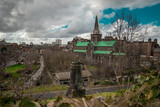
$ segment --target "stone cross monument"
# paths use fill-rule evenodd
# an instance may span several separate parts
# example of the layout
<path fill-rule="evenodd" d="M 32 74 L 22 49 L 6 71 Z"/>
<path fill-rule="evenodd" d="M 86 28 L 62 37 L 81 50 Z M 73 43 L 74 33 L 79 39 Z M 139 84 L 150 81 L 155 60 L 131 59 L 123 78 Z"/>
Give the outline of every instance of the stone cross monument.
<path fill-rule="evenodd" d="M 82 73 L 81 70 L 82 63 L 79 62 L 81 61 L 75 61 L 77 62 L 72 62 L 71 66 L 70 79 L 70 86 L 67 91 L 66 96 L 71 97 L 81 97 L 85 96 L 85 89 L 83 89 Z"/>

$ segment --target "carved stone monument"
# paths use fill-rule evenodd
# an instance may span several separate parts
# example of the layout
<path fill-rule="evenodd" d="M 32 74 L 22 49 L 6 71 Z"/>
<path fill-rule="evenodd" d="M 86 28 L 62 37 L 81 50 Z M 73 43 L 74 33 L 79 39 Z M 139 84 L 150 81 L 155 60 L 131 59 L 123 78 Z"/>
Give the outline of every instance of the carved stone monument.
<path fill-rule="evenodd" d="M 81 97 L 85 96 L 85 89 L 83 87 L 82 74 L 81 69 L 82 63 L 79 62 L 81 61 L 75 61 L 77 62 L 72 62 L 71 66 L 70 79 L 70 86 L 67 91 L 66 96 L 71 97 Z"/>

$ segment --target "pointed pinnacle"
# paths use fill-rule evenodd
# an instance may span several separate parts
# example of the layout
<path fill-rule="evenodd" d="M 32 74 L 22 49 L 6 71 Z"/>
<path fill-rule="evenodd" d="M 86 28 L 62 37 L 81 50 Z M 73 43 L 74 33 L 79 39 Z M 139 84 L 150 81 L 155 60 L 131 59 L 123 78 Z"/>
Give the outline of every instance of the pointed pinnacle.
<path fill-rule="evenodd" d="M 96 17 L 94 29 L 97 30 L 99 29 L 98 20 L 97 14 Z"/>

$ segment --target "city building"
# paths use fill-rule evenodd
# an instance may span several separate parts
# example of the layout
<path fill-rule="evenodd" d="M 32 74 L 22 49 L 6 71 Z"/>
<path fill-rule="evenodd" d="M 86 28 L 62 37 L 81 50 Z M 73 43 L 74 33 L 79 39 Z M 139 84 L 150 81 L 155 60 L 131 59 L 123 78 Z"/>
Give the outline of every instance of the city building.
<path fill-rule="evenodd" d="M 62 44 L 62 40 L 60 39 L 56 39 L 56 43 L 57 45 L 61 45 Z"/>
<path fill-rule="evenodd" d="M 52 42 L 53 47 L 55 45 L 62 45 L 62 40 L 60 39 L 56 39 L 56 41 Z"/>
<path fill-rule="evenodd" d="M 0 41 L 0 45 L 5 45 L 6 43 L 5 39 L 4 39 Z"/>
<path fill-rule="evenodd" d="M 56 42 L 52 42 L 52 45 L 57 45 L 57 43 Z"/>

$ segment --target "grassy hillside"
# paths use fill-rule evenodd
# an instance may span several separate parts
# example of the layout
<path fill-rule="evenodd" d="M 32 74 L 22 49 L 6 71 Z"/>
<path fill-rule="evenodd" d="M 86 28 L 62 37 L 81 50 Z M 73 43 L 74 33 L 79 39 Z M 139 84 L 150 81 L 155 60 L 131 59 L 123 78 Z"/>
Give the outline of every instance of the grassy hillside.
<path fill-rule="evenodd" d="M 6 68 L 5 67 L 5 71 L 8 73 L 10 73 L 15 77 L 19 77 L 21 75 L 17 73 L 18 70 L 22 70 L 26 68 L 25 67 L 23 64 L 16 64 L 18 65 L 13 65 Z"/>

